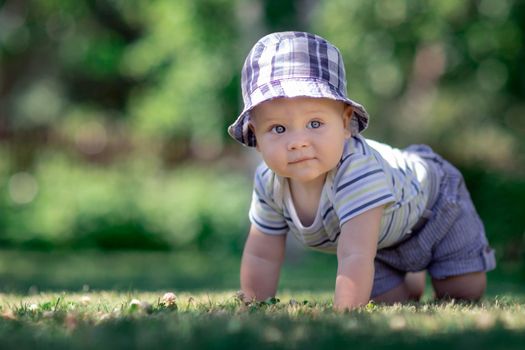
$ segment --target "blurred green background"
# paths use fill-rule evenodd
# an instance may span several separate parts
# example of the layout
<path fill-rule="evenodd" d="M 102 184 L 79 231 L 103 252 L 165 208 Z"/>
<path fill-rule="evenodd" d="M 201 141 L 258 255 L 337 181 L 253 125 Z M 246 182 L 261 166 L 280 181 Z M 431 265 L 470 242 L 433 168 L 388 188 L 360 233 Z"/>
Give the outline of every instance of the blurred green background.
<path fill-rule="evenodd" d="M 364 136 L 401 147 L 414 143 L 426 143 L 461 168 L 497 253 L 500 272 L 525 282 L 525 30 L 525 4 L 522 0 L 430 1 L 402 0 L 359 1 L 271 0 L 4 0 L 0 0 L 0 246 L 5 250 L 0 261 L 0 282 L 5 284 L 26 257 L 37 255 L 36 264 L 46 260 L 37 252 L 136 251 L 160 251 L 181 255 L 190 266 L 194 256 L 239 257 L 248 229 L 247 210 L 251 196 L 252 173 L 258 156 L 229 139 L 225 130 L 242 108 L 240 72 L 245 56 L 258 38 L 271 32 L 285 30 L 308 30 L 323 36 L 340 48 L 345 59 L 350 96 L 364 104 L 373 118 Z"/>

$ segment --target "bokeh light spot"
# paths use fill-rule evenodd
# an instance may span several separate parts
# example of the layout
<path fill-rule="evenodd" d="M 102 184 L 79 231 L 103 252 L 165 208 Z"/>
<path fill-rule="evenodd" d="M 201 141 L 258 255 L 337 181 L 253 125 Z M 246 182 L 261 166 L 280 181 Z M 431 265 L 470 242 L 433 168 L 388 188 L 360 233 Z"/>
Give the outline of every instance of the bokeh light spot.
<path fill-rule="evenodd" d="M 14 203 L 20 205 L 27 204 L 33 201 L 36 196 L 38 192 L 38 184 L 34 177 L 30 174 L 26 172 L 20 172 L 11 176 L 8 183 L 8 192 L 11 199 Z"/>
<path fill-rule="evenodd" d="M 504 20 L 508 17 L 510 9 L 510 5 L 508 0 L 500 0 L 496 1 L 492 0 L 481 0 L 478 5 L 478 9 L 479 13 L 484 15 L 493 19 Z"/>
<path fill-rule="evenodd" d="M 382 62 L 384 63 L 371 64 L 367 70 L 370 86 L 375 93 L 384 96 L 392 96 L 396 94 L 400 91 L 402 84 L 402 76 L 399 67 L 392 62 Z"/>
<path fill-rule="evenodd" d="M 88 155 L 92 155 L 97 154 L 103 151 L 107 145 L 108 141 L 108 137 L 107 132 L 105 128 L 101 123 L 93 121 L 86 125 L 76 133 L 75 138 L 75 142 L 80 151 Z"/>
<path fill-rule="evenodd" d="M 480 85 L 480 87 L 487 91 L 492 92 L 500 90 L 504 86 L 507 81 L 508 77 L 508 73 L 506 68 L 504 64 L 497 60 L 493 59 L 489 59 L 484 61 L 480 64 L 478 69 L 476 75 L 477 80 Z"/>
<path fill-rule="evenodd" d="M 375 3 L 375 11 L 376 15 L 381 22 L 386 25 L 396 25 L 401 23 L 406 20 L 407 10 L 407 6 L 405 0 L 382 0 Z"/>

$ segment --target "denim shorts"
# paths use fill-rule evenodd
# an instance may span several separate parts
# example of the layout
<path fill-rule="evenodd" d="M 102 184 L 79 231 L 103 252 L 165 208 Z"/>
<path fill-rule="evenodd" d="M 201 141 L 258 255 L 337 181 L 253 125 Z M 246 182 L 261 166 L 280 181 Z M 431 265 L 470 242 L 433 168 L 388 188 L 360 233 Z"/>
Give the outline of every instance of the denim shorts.
<path fill-rule="evenodd" d="M 433 279 L 440 279 L 474 272 L 487 271 L 494 269 L 496 265 L 494 250 L 488 245 L 483 224 L 475 209 L 461 174 L 456 168 L 433 151 L 427 146 L 415 146 L 416 152 L 428 161 L 434 171 L 440 171 L 440 185 L 435 201 L 430 207 L 431 215 L 427 222 L 417 231 L 412 233 L 408 239 L 394 246 L 378 250 L 375 260 L 375 273 L 372 297 L 380 295 L 394 288 L 403 282 L 406 272 L 414 272 L 427 270 Z"/>

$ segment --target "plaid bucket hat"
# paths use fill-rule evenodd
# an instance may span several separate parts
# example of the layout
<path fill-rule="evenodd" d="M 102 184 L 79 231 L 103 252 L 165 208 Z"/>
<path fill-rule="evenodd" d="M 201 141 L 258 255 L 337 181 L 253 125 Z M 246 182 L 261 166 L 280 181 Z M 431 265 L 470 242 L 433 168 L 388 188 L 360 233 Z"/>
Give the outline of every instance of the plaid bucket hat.
<path fill-rule="evenodd" d="M 336 47 L 321 37 L 313 34 L 302 32 L 280 32 L 267 35 L 259 40 L 254 46 L 244 62 L 241 85 L 244 104 L 244 109 L 237 119 L 228 129 L 228 133 L 237 141 L 248 147 L 256 147 L 256 141 L 255 136 L 249 127 L 250 111 L 259 104 L 265 101 L 281 97 L 300 97 L 328 98 L 344 102 L 354 107 L 350 126 L 352 134 L 357 134 L 367 128 L 369 116 L 363 106 L 347 97 L 345 70 L 340 52 Z"/>

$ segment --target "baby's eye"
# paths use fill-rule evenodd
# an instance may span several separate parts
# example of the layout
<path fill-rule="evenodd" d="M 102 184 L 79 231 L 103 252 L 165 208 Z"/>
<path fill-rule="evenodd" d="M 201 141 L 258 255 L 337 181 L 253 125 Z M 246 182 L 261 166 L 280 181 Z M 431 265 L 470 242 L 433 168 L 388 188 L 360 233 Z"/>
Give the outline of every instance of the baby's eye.
<path fill-rule="evenodd" d="M 280 134 L 285 132 L 285 127 L 281 125 L 276 125 L 271 128 L 271 131 L 275 133 Z"/>
<path fill-rule="evenodd" d="M 316 129 L 320 127 L 321 126 L 321 122 L 319 121 L 313 120 L 315 121 L 310 121 L 308 125 L 309 128 Z"/>

